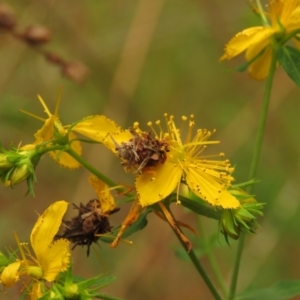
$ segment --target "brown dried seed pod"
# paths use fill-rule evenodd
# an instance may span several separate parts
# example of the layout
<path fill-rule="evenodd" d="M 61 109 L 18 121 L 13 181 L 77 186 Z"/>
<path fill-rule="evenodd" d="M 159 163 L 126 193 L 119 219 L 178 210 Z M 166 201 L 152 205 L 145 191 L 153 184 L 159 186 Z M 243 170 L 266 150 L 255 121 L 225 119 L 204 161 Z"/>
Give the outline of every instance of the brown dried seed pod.
<path fill-rule="evenodd" d="M 133 136 L 133 138 L 127 142 L 124 142 L 118 145 L 115 141 L 116 147 L 117 155 L 123 159 L 122 165 L 128 170 L 133 169 L 137 172 L 142 173 L 145 168 L 153 167 L 159 164 L 163 164 L 167 158 L 167 152 L 169 152 L 168 145 L 166 141 L 156 139 L 152 131 L 148 132 L 137 133 L 133 128 L 128 128 Z"/>
<path fill-rule="evenodd" d="M 89 256 L 90 251 L 90 247 L 92 243 L 97 243 L 100 234 L 104 234 L 111 231 L 112 228 L 109 223 L 109 215 L 119 210 L 119 208 L 112 211 L 107 214 L 103 214 L 101 208 L 99 199 L 90 200 L 86 205 L 80 203 L 79 207 L 73 203 L 73 207 L 78 210 L 78 215 L 70 220 L 64 221 L 63 222 L 65 229 L 62 235 L 55 235 L 55 239 L 62 238 L 68 239 L 72 243 L 74 244 L 73 249 L 78 245 L 87 246 L 87 256 Z"/>

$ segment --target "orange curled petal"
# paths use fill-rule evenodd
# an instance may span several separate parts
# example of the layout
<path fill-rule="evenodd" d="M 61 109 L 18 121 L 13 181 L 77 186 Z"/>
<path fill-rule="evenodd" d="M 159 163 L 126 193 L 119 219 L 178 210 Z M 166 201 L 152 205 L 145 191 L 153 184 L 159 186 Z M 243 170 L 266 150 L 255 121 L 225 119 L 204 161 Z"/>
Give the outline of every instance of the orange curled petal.
<path fill-rule="evenodd" d="M 134 201 L 134 202 L 130 210 L 130 211 L 123 222 L 122 223 L 121 227 L 116 237 L 112 243 L 109 245 L 113 248 L 117 247 L 118 244 L 121 238 L 127 227 L 134 223 L 138 218 L 140 215 L 142 211 L 142 208 L 137 201 Z"/>
<path fill-rule="evenodd" d="M 168 222 L 172 227 L 175 231 L 179 237 L 185 244 L 188 252 L 192 249 L 192 245 L 190 242 L 180 230 L 172 216 L 168 210 L 164 205 L 162 202 L 160 202 L 158 203 L 165 217 Z"/>

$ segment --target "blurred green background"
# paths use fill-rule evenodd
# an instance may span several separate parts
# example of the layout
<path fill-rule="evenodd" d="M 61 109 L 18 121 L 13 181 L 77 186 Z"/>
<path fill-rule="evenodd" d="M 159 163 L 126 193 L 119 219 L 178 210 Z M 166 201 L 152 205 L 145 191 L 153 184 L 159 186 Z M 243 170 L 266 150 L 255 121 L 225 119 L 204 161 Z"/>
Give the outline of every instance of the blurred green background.
<path fill-rule="evenodd" d="M 52 41 L 44 48 L 58 54 L 69 61 L 79 61 L 87 65 L 91 73 L 84 84 L 78 84 L 63 76 L 59 68 L 45 60 L 43 56 L 10 35 L 0 31 L 0 140 L 5 147 L 33 142 L 33 134 L 43 123 L 19 112 L 20 108 L 46 117 L 36 95 L 40 93 L 53 113 L 59 87 L 64 86 L 60 115 L 63 124 L 68 124 L 88 115 L 105 114 L 126 128 L 136 120 L 143 124 L 160 119 L 166 111 L 177 116 L 194 114 L 197 127 L 217 130 L 216 138 L 222 141 L 220 148 L 236 167 L 235 177 L 238 183 L 247 180 L 264 89 L 264 82 L 251 81 L 246 73 L 223 72 L 243 62 L 242 57 L 228 63 L 218 63 L 225 43 L 238 31 L 259 24 L 246 1 L 188 0 L 137 0 L 121 1 L 11 0 L 6 2 L 15 10 L 18 32 L 33 24 L 41 24 L 52 31 Z M 255 187 L 255 195 L 259 201 L 267 203 L 264 217 L 260 220 L 261 228 L 256 234 L 247 238 L 240 274 L 239 291 L 251 286 L 264 287 L 280 279 L 296 279 L 300 277 L 299 250 L 300 186 L 299 150 L 300 146 L 299 131 L 300 92 L 280 68 L 276 73 L 264 144 L 257 177 L 260 181 Z M 176 257 L 174 249 L 180 246 L 167 223 L 151 214 L 147 228 L 130 237 L 134 245 L 120 244 L 116 250 L 102 243 L 86 258 L 86 249 L 77 248 L 73 251 L 76 274 L 89 277 L 102 273 L 118 276 L 117 280 L 104 290 L 109 294 L 131 300 L 150 299 L 211 299 L 211 295 L 191 264 Z M 37 167 L 36 198 L 24 196 L 27 189 L 25 183 L 11 189 L 0 186 L 0 238 L 2 252 L 7 246 L 16 247 L 12 232 L 16 230 L 21 240 L 27 240 L 38 214 L 55 200 L 63 199 L 77 204 L 95 198 L 94 192 L 87 182 L 88 172 L 82 170 L 70 171 L 55 164 L 49 157 L 44 157 Z M 124 173 L 118 161 L 106 150 L 96 145 L 84 148 L 84 156 L 105 174 L 120 182 L 132 184 L 133 176 Z M 231 246 L 219 245 L 214 251 L 227 282 L 229 282 L 236 250 L 236 242 L 232 241 Z M 184 211 L 181 207 L 174 207 L 175 217 L 197 229 L 197 217 Z M 207 237 L 214 235 L 218 228 L 216 222 L 200 218 Z M 112 216 L 112 225 L 118 225 L 127 214 L 129 207 L 122 207 L 121 212 Z M 0 294 L 0 299 L 18 299 L 18 290 Z M 201 257 L 203 264 L 208 267 L 207 258 Z M 193 238 L 193 233 L 185 231 L 188 237 Z"/>

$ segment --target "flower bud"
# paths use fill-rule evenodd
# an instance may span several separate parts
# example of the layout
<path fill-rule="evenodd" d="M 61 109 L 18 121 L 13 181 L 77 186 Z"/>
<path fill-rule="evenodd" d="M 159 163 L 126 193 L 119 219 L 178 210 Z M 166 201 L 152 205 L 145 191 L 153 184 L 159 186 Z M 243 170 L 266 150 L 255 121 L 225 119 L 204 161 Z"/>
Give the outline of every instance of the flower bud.
<path fill-rule="evenodd" d="M 224 235 L 227 242 L 228 242 L 228 237 L 235 239 L 239 238 L 241 232 L 255 233 L 255 230 L 260 227 L 256 220 L 258 218 L 255 216 L 263 216 L 262 209 L 264 205 L 263 203 L 258 203 L 252 196 L 241 190 L 235 190 L 229 191 L 238 198 L 241 203 L 242 207 L 235 209 L 224 209 L 219 222 L 220 230 Z"/>
<path fill-rule="evenodd" d="M 5 150 L 0 143 L 0 178 L 6 186 L 13 186 L 27 179 L 27 183 L 29 191 L 34 196 L 33 186 L 36 181 L 35 171 L 34 170 L 39 161 L 41 154 L 38 153 L 36 146 L 31 144 L 23 146 L 22 148 L 18 149 L 13 148 L 9 150 Z"/>
<path fill-rule="evenodd" d="M 224 209 L 222 213 L 222 215 L 220 221 L 221 232 L 225 235 L 226 240 L 227 240 L 228 236 L 235 240 L 239 238 L 240 233 L 240 229 L 238 226 L 238 225 L 235 220 L 233 212 L 235 210 L 225 209 Z"/>
<path fill-rule="evenodd" d="M 12 187 L 17 184 L 23 181 L 28 177 L 32 174 L 31 173 L 27 164 L 23 164 L 23 165 L 15 167 L 11 173 L 9 177 L 9 180 L 5 182 L 5 185 L 9 185 Z"/>
<path fill-rule="evenodd" d="M 14 163 L 8 160 L 8 155 L 4 153 L 0 153 L 0 171 L 5 171 L 10 169 L 10 168 L 14 166 Z"/>
<path fill-rule="evenodd" d="M 63 295 L 56 293 L 52 291 L 50 291 L 49 299 L 56 300 L 65 300 L 65 297 L 64 299 Z"/>
<path fill-rule="evenodd" d="M 77 284 L 71 284 L 66 286 L 65 286 L 63 291 L 64 299 L 79 299 L 80 292 Z"/>

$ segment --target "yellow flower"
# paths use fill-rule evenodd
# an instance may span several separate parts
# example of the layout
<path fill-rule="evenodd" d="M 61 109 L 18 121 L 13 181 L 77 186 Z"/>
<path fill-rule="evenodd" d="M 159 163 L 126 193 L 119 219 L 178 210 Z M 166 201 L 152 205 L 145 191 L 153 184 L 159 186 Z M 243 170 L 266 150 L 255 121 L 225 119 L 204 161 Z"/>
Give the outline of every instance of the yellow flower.
<path fill-rule="evenodd" d="M 300 28 L 300 4 L 299 0 L 269 0 L 268 12 L 258 11 L 262 18 L 267 23 L 263 26 L 258 26 L 245 29 L 234 36 L 225 47 L 225 53 L 219 60 L 230 59 L 245 51 L 246 51 L 245 58 L 250 64 L 248 68 L 248 72 L 252 78 L 259 80 L 265 79 L 268 74 L 273 50 L 272 45 L 275 41 L 279 42 L 292 33 Z M 297 44 L 297 41 L 294 37 L 293 41 Z"/>
<path fill-rule="evenodd" d="M 176 126 L 172 116 L 168 117 L 166 114 L 167 132 L 165 132 L 161 129 L 159 133 L 155 133 L 154 129 L 148 133 L 140 130 L 137 123 L 128 131 L 122 129 L 113 122 L 108 119 L 108 123 L 112 122 L 113 126 L 108 126 L 106 134 L 104 133 L 105 127 L 93 127 L 93 132 L 101 131 L 101 139 L 92 134 L 89 135 L 90 138 L 101 142 L 120 157 L 126 170 L 134 169 L 138 175 L 135 183 L 139 202 L 142 207 L 154 204 L 162 200 L 171 194 L 175 189 L 179 187 L 181 180 L 185 181 L 194 193 L 206 201 L 215 206 L 220 206 L 224 208 L 236 208 L 240 207 L 239 201 L 226 190 L 234 179 L 230 174 L 235 170 L 230 166 L 229 160 L 211 160 L 208 158 L 223 157 L 222 153 L 217 155 L 207 156 L 201 156 L 202 152 L 206 149 L 209 144 L 216 144 L 220 142 L 216 141 L 207 141 L 212 133 L 206 130 L 198 130 L 194 138 L 192 138 L 192 130 L 194 126 L 193 115 L 189 122 L 189 127 L 185 143 L 181 139 L 179 130 Z M 183 121 L 188 120 L 184 116 Z M 160 126 L 159 120 L 156 125 Z"/>
<path fill-rule="evenodd" d="M 31 255 L 28 245 L 25 243 L 20 243 L 17 236 L 15 235 L 18 244 L 22 259 L 8 265 L 3 271 L 0 278 L 3 285 L 9 287 L 15 284 L 19 279 L 19 278 L 27 275 L 32 278 L 32 286 L 29 288 L 31 299 L 37 299 L 42 296 L 42 292 L 41 288 L 45 279 L 48 282 L 53 282 L 60 272 L 66 271 L 70 263 L 70 251 L 69 247 L 70 243 L 65 239 L 59 239 L 53 242 L 53 239 L 61 224 L 63 215 L 65 214 L 68 204 L 66 201 L 61 200 L 54 203 L 48 207 L 45 211 L 38 219 L 31 233 L 30 240 L 35 256 Z"/>
<path fill-rule="evenodd" d="M 181 181 L 185 182 L 195 194 L 212 205 L 224 208 L 236 208 L 240 207 L 239 201 L 227 191 L 233 180 L 231 173 L 235 170 L 231 166 L 228 160 L 210 160 L 215 157 L 224 157 L 223 152 L 217 155 L 203 156 L 202 153 L 210 144 L 216 144 L 220 142 L 216 141 L 207 141 L 213 133 L 209 131 L 198 129 L 194 137 L 192 137 L 192 132 L 195 124 L 192 115 L 189 121 L 189 123 L 185 141 L 183 142 L 181 138 L 181 131 L 176 126 L 173 116 L 168 116 L 165 114 L 167 126 L 167 132 L 163 131 L 158 120 L 156 124 L 160 126 L 160 133 L 155 136 L 167 145 L 166 160 L 157 165 L 150 170 L 147 170 L 137 177 L 136 182 L 136 187 L 140 204 L 144 206 L 150 205 L 162 200 L 172 193 L 175 189 L 179 187 Z M 187 117 L 182 117 L 182 121 L 187 121 Z"/>
<path fill-rule="evenodd" d="M 44 125 L 34 134 L 35 140 L 34 144 L 36 145 L 40 144 L 44 142 L 50 141 L 55 138 L 59 139 L 63 139 L 67 137 L 67 131 L 62 124 L 59 119 L 58 114 L 58 109 L 60 101 L 60 97 L 58 97 L 56 106 L 54 114 L 51 114 L 48 108 L 42 98 L 38 94 L 38 98 L 41 103 L 48 118 L 46 119 L 36 116 L 34 114 L 21 110 L 23 112 L 27 114 L 44 122 Z M 73 169 L 80 167 L 80 165 L 77 160 L 76 160 L 68 154 L 64 152 L 55 151 L 48 152 L 52 158 L 58 163 L 63 166 L 68 168 Z M 69 141 L 75 140 L 72 142 L 71 146 L 77 154 L 81 155 L 82 149 L 80 142 L 76 140 L 76 136 L 71 130 L 68 135 Z"/>

